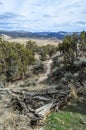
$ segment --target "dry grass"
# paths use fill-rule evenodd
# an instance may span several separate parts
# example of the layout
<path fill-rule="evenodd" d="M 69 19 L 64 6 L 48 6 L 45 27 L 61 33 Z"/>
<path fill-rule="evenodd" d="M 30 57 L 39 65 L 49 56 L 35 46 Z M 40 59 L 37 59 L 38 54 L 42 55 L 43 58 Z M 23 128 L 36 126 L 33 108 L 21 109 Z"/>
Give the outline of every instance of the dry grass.
<path fill-rule="evenodd" d="M 10 99 L 11 98 L 9 94 L 6 92 L 5 91 L 2 95 L 1 99 L 0 100 L 0 130 L 32 130 L 32 128 L 28 125 L 30 125 L 30 121 L 28 117 L 27 116 L 20 113 L 16 111 L 14 112 L 12 108 L 13 107 L 9 107 Z"/>
<path fill-rule="evenodd" d="M 6 130 L 31 130 L 30 126 L 29 128 L 28 126 L 28 122 L 29 122 L 27 117 L 23 115 L 18 115 L 20 114 L 17 115 L 13 113 L 10 112 L 8 116 L 7 116 L 5 121 L 3 123 L 3 129 Z"/>
<path fill-rule="evenodd" d="M 42 39 L 28 38 L 15 38 L 13 39 L 8 39 L 8 41 L 13 42 L 17 42 L 23 44 L 24 44 L 28 41 L 30 40 L 36 42 L 37 45 L 39 46 L 48 45 L 46 44 L 54 45 L 58 46 L 58 43 L 62 41 L 58 40 L 54 40 L 48 39 Z"/>

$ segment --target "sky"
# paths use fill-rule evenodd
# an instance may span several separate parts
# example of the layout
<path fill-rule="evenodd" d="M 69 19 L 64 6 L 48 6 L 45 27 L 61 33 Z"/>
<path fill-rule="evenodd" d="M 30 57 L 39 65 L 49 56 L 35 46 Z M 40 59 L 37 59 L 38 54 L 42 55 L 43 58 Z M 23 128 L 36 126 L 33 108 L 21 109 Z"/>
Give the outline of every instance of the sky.
<path fill-rule="evenodd" d="M 81 31 L 86 30 L 86 0 L 0 0 L 0 30 L 21 30 L 33 32 L 49 32 L 47 31 L 55 32 L 62 31 L 73 32 L 77 32 Z"/>

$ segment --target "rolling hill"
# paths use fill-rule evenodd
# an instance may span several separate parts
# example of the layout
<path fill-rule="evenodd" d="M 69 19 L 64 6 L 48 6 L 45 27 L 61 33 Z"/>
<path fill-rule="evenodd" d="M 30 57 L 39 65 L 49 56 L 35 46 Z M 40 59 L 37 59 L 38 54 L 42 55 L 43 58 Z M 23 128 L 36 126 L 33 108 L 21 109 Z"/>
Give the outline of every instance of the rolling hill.
<path fill-rule="evenodd" d="M 40 38 L 49 39 L 47 38 L 52 39 L 57 39 L 61 40 L 62 39 L 67 35 L 73 34 L 69 32 L 62 32 L 64 31 L 56 32 L 26 32 L 22 30 L 20 31 L 5 31 L 1 30 L 0 33 L 1 36 L 3 34 L 13 38 L 21 37 L 30 38 Z"/>

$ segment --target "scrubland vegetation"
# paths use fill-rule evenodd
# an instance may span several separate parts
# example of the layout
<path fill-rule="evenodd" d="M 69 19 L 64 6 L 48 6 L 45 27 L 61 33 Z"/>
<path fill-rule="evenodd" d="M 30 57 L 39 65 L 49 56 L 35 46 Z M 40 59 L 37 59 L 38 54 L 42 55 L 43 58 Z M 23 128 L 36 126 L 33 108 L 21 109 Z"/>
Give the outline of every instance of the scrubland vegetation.
<path fill-rule="evenodd" d="M 29 74 L 29 66 L 35 64 L 35 54 L 36 52 L 39 56 L 40 55 L 41 60 L 46 60 L 46 55 L 50 54 L 49 55 L 49 56 L 53 55 L 56 51 L 56 47 L 52 45 L 49 45 L 40 47 L 35 44 L 35 42 L 29 41 L 25 44 L 27 45 L 22 45 L 18 43 L 14 42 L 11 42 L 5 41 L 1 39 L 0 40 L 0 78 L 1 76 L 0 81 L 2 81 L 4 83 L 8 82 L 12 82 L 20 79 L 27 78 L 28 78 Z"/>
<path fill-rule="evenodd" d="M 14 125 L 10 124 L 11 117 L 8 122 L 7 120 L 2 121 L 2 130 L 3 130 L 5 126 L 5 130 L 11 129 L 12 130 L 16 129 L 17 130 L 27 130 L 36 129 L 36 126 L 39 126 L 38 122 L 41 119 L 45 120 L 45 124 L 43 121 L 41 124 L 43 130 L 85 130 L 86 122 L 85 117 L 86 119 L 86 113 L 85 109 L 86 105 L 86 32 L 83 31 L 81 34 L 74 34 L 70 36 L 66 36 L 62 42 L 58 44 L 58 47 L 54 45 L 39 46 L 34 42 L 28 40 L 25 45 L 14 42 L 10 42 L 0 39 L 0 77 L 1 87 L 4 87 L 0 91 L 1 95 L 1 99 L 0 101 L 2 105 L 7 103 L 9 107 L 4 109 L 9 113 L 7 108 L 11 109 L 10 111 L 17 116 L 20 114 L 21 116 L 21 121 L 24 117 L 25 126 L 24 124 L 24 129 L 19 126 L 22 121 L 18 123 L 14 117 L 12 117 L 13 124 Z M 3 93 L 5 87 L 8 90 L 9 85 L 7 86 L 8 83 L 14 83 L 15 87 L 10 89 L 9 91 Z M 16 85 L 15 82 L 18 82 L 20 80 L 24 81 L 22 85 Z M 55 111 L 57 111 L 49 115 L 48 119 L 45 119 L 45 115 Z M 10 98 L 5 102 L 6 96 Z M 52 62 L 49 63 L 50 59 Z M 45 80 L 40 80 L 40 78 L 43 79 Z M 4 103 L 1 102 L 4 100 Z M 66 105 L 66 108 L 63 107 Z M 71 126 L 74 124 L 74 127 Z M 58 108 L 60 111 L 58 112 Z M 28 124 L 26 120 L 28 120 Z"/>

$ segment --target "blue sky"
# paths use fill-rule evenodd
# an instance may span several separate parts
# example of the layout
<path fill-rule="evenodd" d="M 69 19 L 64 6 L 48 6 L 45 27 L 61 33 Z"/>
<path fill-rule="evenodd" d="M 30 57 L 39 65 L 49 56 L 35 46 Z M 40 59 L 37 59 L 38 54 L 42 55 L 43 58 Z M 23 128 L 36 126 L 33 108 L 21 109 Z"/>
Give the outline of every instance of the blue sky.
<path fill-rule="evenodd" d="M 54 32 L 63 31 L 79 31 L 86 30 L 86 0 L 0 0 L 0 30 L 22 30 L 35 32 L 39 31 L 43 32 L 44 31 L 56 31 Z"/>

